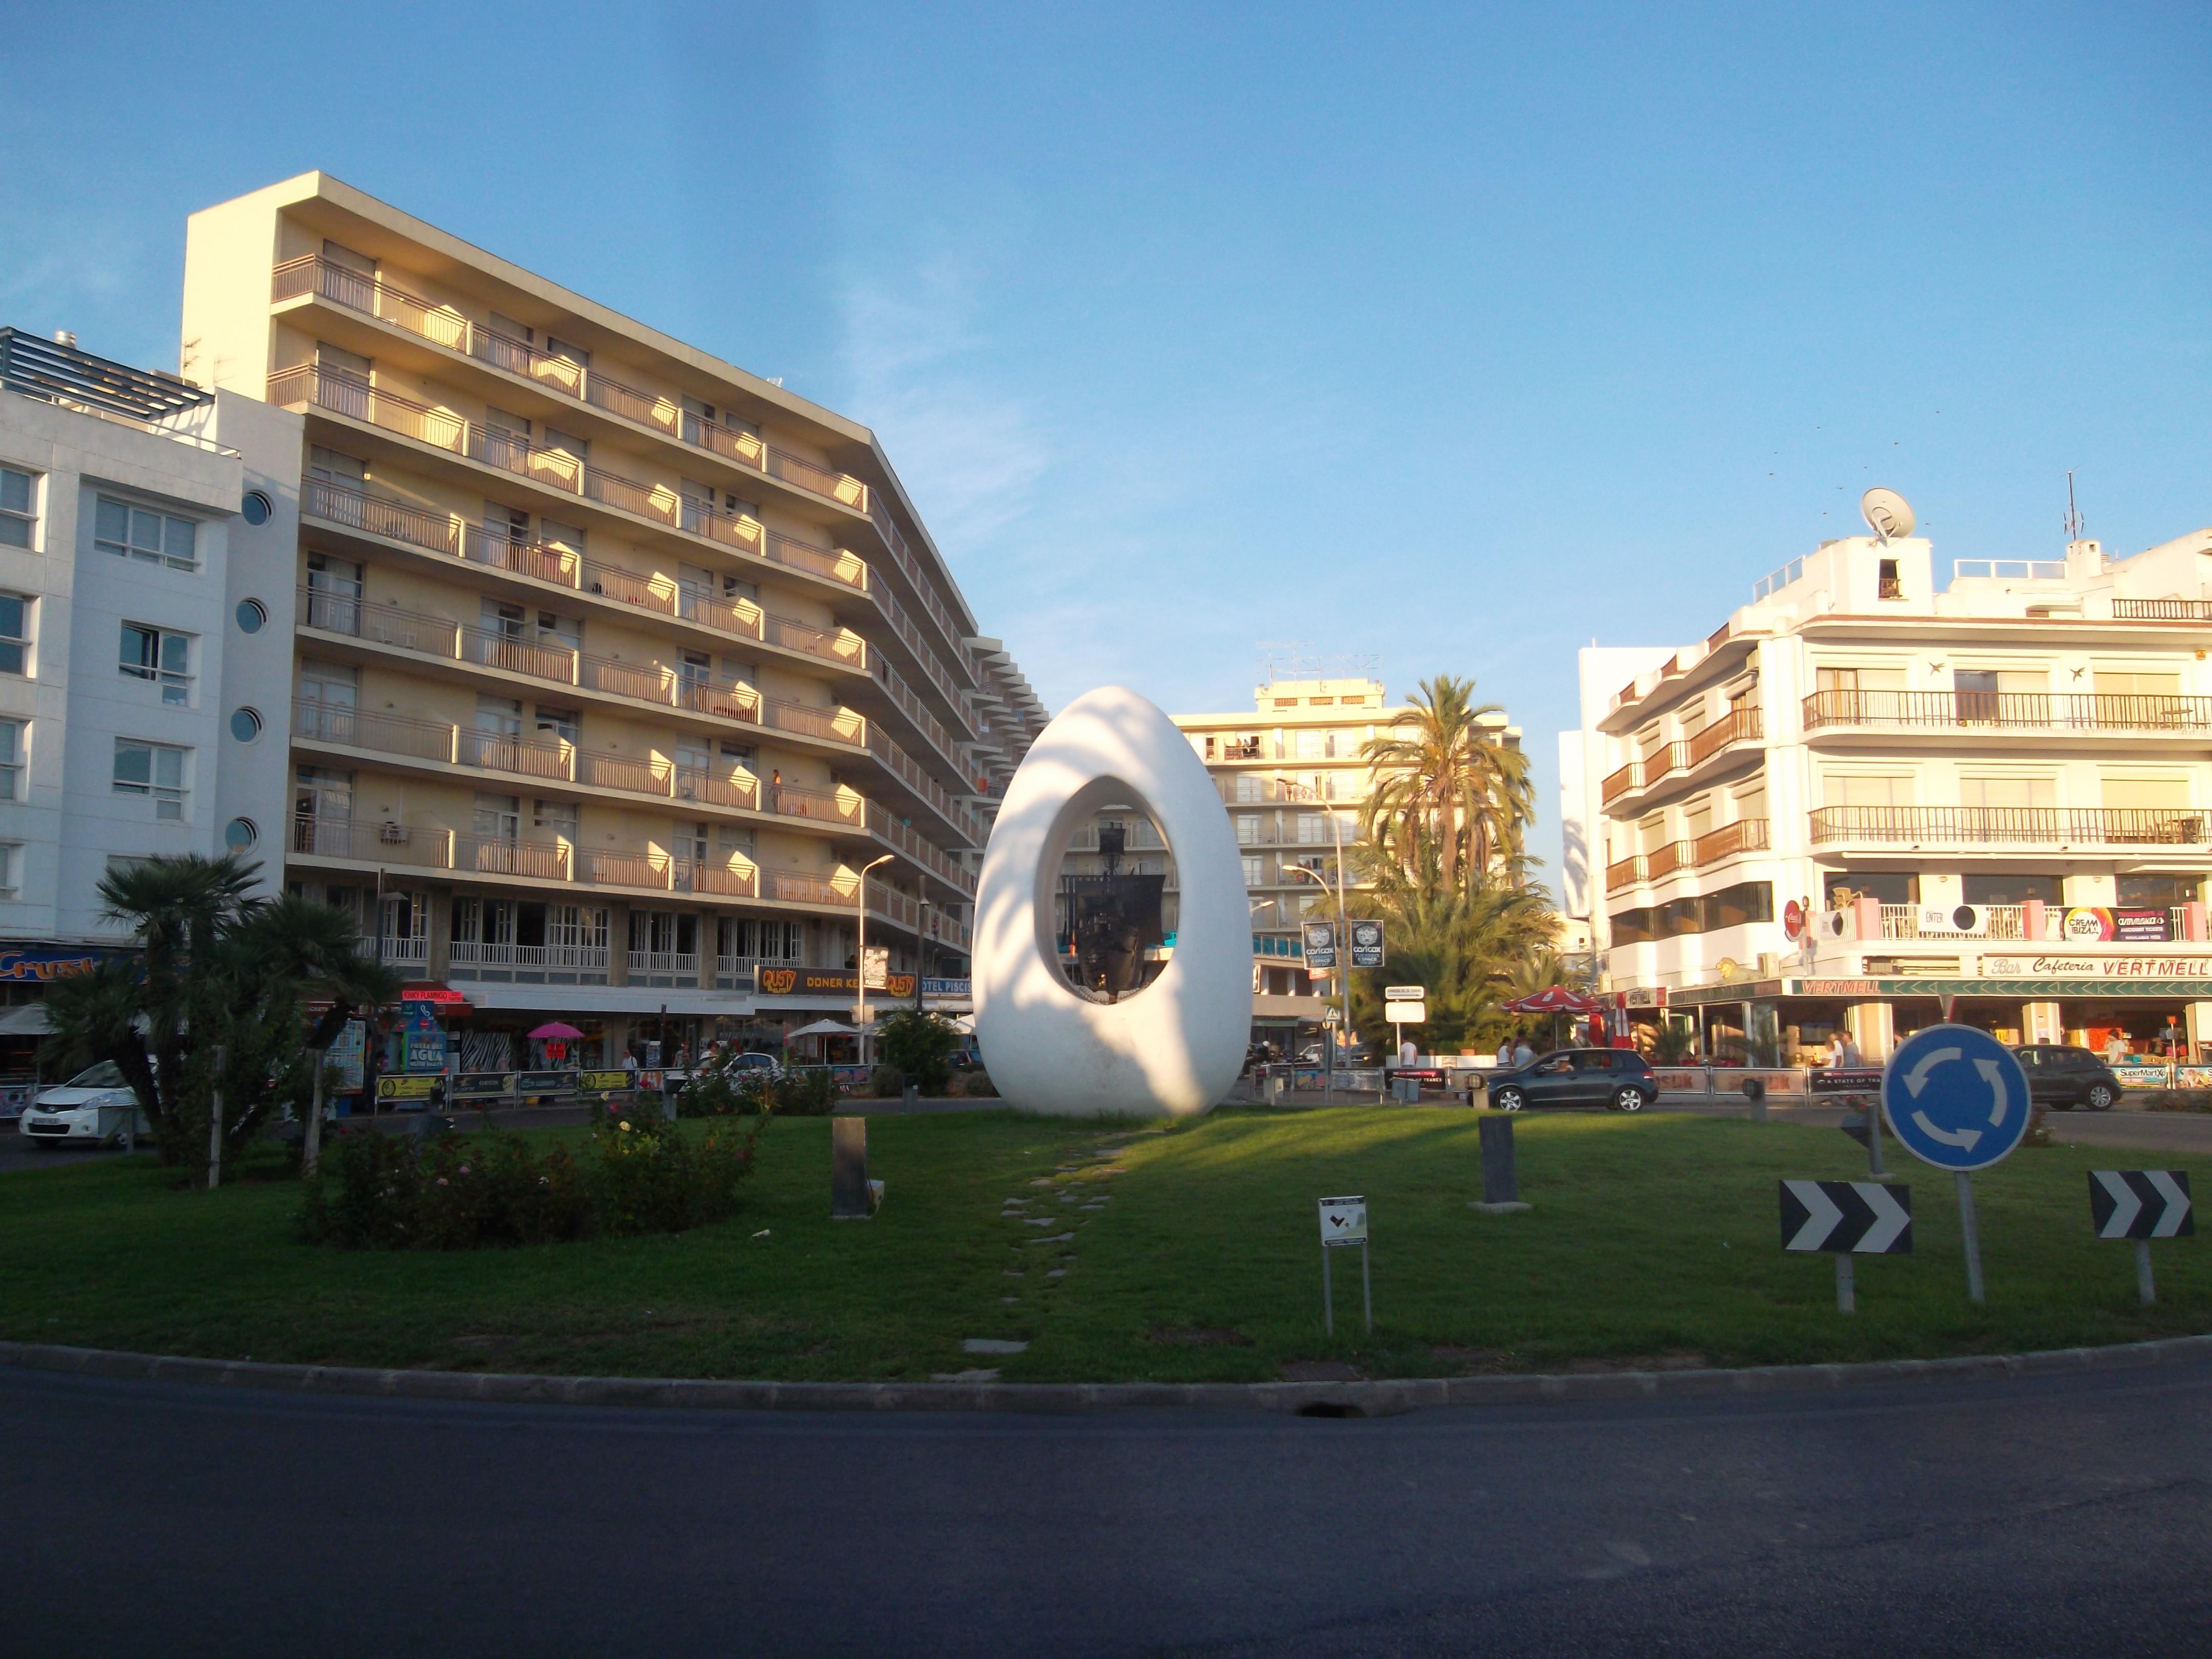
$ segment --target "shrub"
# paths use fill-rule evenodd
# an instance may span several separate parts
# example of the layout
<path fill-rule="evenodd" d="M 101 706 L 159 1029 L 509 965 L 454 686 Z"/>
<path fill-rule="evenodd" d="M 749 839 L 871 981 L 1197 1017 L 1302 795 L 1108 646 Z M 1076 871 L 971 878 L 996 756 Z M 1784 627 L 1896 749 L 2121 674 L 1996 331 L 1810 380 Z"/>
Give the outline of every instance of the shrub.
<path fill-rule="evenodd" d="M 1000 1092 L 986 1070 L 978 1066 L 963 1073 L 960 1080 L 961 1093 L 967 1098 L 995 1098 Z"/>
<path fill-rule="evenodd" d="M 877 1050 L 882 1063 L 896 1069 L 926 1094 L 941 1094 L 951 1073 L 951 1056 L 958 1048 L 960 1039 L 949 1020 L 936 1013 L 902 1007 L 880 1018 L 877 1028 Z"/>
<path fill-rule="evenodd" d="M 895 1098 L 902 1096 L 906 1080 L 906 1075 L 898 1066 L 888 1064 L 879 1064 L 872 1068 L 869 1081 L 869 1091 L 876 1098 Z"/>
<path fill-rule="evenodd" d="M 678 1117 L 702 1117 L 760 1114 L 774 1108 L 773 1084 L 763 1068 L 738 1066 L 737 1050 L 726 1048 L 706 1066 L 694 1072 L 676 1097 Z"/>
<path fill-rule="evenodd" d="M 308 1240 L 346 1248 L 464 1249 L 678 1231 L 726 1218 L 734 1210 L 738 1184 L 750 1170 L 765 1116 L 743 1134 L 719 1128 L 690 1138 L 657 1116 L 641 1115 L 631 1119 L 598 1116 L 581 1158 L 558 1146 L 540 1153 L 518 1133 L 495 1130 L 466 1139 L 448 1133 L 433 1139 L 366 1130 L 337 1135 L 306 1188 L 301 1227 Z"/>
<path fill-rule="evenodd" d="M 796 1116 L 829 1115 L 834 1111 L 840 1097 L 834 1076 L 827 1068 L 812 1067 L 787 1072 L 772 1088 L 774 1109 L 779 1115 Z"/>

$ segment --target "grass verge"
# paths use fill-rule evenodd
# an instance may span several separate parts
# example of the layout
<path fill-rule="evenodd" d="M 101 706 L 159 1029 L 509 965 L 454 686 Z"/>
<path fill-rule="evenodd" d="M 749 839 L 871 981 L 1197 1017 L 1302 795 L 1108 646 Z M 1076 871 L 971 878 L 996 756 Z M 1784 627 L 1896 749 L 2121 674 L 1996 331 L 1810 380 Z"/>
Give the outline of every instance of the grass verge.
<path fill-rule="evenodd" d="M 1777 1179 L 1863 1176 L 1864 1153 L 1835 1131 L 1693 1116 L 1527 1116 L 1516 1126 L 1525 1215 L 1481 1216 L 1474 1117 L 1465 1112 L 1357 1109 L 1290 1113 L 1236 1109 L 1167 1130 L 1068 1124 L 997 1111 L 871 1120 L 872 1173 L 889 1183 L 885 1209 L 867 1224 L 828 1220 L 828 1121 L 778 1121 L 732 1222 L 682 1235 L 477 1252 L 338 1252 L 298 1242 L 299 1187 L 268 1178 L 197 1194 L 144 1158 L 0 1175 L 0 1248 L 11 1265 L 0 1334 L 15 1340 L 280 1361 L 568 1373 L 909 1381 L 990 1367 L 1009 1380 L 1261 1380 L 1302 1375 L 1420 1376 L 1498 1370 L 1839 1361 L 2100 1344 L 2212 1329 L 2212 1263 L 2194 1238 L 2154 1243 L 2160 1301 L 2137 1304 L 2130 1247 L 2091 1237 L 2085 1170 L 2145 1161 L 2105 1149 L 2026 1149 L 1976 1182 L 1990 1302 L 1966 1302 L 1950 1178 L 1912 1164 L 1916 1254 L 1860 1261 L 1856 1316 L 1836 1314 L 1831 1261 L 1779 1251 Z M 1317 1197 L 1364 1192 L 1372 1217 L 1376 1333 L 1360 1331 L 1356 1251 L 1339 1253 L 1337 1337 L 1322 1335 Z M 2212 1160 L 2155 1155 L 2211 1193 Z M 1018 1354 L 964 1353 L 969 1338 L 1027 1342 Z"/>

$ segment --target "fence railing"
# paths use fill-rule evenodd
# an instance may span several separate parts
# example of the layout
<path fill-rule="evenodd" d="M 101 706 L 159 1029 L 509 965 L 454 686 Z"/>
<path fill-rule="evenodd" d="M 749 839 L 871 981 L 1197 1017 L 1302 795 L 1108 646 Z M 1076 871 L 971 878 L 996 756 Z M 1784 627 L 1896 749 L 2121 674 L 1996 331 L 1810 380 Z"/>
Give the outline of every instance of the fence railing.
<path fill-rule="evenodd" d="M 1835 806 L 1815 809 L 1811 814 L 1811 841 L 1815 845 L 1850 842 L 1895 845 L 1936 843 L 1991 844 L 2200 846 L 2209 841 L 2207 813 L 2187 809 L 1941 806 Z"/>
<path fill-rule="evenodd" d="M 1808 731 L 1842 726 L 1874 726 L 1930 729 L 1989 728 L 2048 731 L 2142 731 L 2200 733 L 2212 731 L 2212 697 L 2154 694 L 2140 695 L 1832 690 L 1813 693 L 1803 700 L 1803 722 Z"/>
<path fill-rule="evenodd" d="M 2212 599 L 2116 599 L 2112 602 L 2112 615 L 2118 620 L 2163 620 L 2212 621 Z"/>
<path fill-rule="evenodd" d="M 538 385 L 847 507 L 869 511 L 871 493 L 860 481 L 689 413 L 672 398 L 640 391 L 564 356 L 549 353 L 468 319 L 456 308 L 416 297 L 376 277 L 331 262 L 319 255 L 308 255 L 277 264 L 272 276 L 272 301 L 282 301 L 309 293 L 386 322 L 441 347 L 530 380 Z"/>
<path fill-rule="evenodd" d="M 353 861 L 430 868 L 453 868 L 453 834 L 449 830 L 387 821 L 368 822 L 315 815 L 299 815 L 292 820 L 290 849 L 295 854 L 346 860 Z"/>

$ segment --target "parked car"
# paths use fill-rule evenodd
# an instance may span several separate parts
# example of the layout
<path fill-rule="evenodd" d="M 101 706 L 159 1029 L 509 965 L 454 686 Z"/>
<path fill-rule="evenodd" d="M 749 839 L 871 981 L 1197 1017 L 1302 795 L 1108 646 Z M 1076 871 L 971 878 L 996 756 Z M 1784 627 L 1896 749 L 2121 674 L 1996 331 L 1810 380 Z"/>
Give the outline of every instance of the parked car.
<path fill-rule="evenodd" d="M 1635 1113 L 1656 1103 L 1660 1091 L 1647 1061 L 1633 1049 L 1614 1048 L 1554 1050 L 1522 1066 L 1494 1073 L 1486 1080 L 1489 1109 L 1510 1113 L 1528 1108 L 1591 1106 Z"/>
<path fill-rule="evenodd" d="M 770 1081 L 780 1079 L 784 1074 L 783 1062 L 776 1056 L 762 1051 L 743 1051 L 729 1060 L 727 1069 L 733 1076 L 756 1073 L 763 1074 Z"/>
<path fill-rule="evenodd" d="M 2014 1049 L 2028 1079 L 2032 1102 L 2053 1107 L 2082 1108 L 2098 1111 L 2109 1110 L 2121 1097 L 2122 1084 L 2099 1056 L 2087 1049 L 2059 1045 L 2034 1044 Z"/>
<path fill-rule="evenodd" d="M 126 1127 L 140 1137 L 151 1135 L 151 1126 L 120 1071 L 112 1061 L 104 1061 L 78 1074 L 65 1084 L 42 1091 L 24 1111 L 18 1131 L 29 1143 L 42 1146 L 104 1145 L 122 1139 Z"/>

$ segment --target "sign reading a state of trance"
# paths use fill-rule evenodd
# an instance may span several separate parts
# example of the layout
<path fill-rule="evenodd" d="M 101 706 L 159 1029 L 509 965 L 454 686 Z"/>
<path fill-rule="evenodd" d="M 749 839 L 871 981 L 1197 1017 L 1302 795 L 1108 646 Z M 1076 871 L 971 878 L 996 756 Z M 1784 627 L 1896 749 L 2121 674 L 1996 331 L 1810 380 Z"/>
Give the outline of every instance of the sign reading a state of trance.
<path fill-rule="evenodd" d="M 1965 1173 L 1994 1165 L 2017 1147 L 2029 1126 L 2030 1105 L 2027 1079 L 2017 1058 L 1992 1036 L 1977 1028 L 1946 1023 L 1923 1029 L 1898 1046 L 1883 1074 L 1881 1097 L 1885 1120 L 1902 1144 L 1917 1158 L 1940 1169 Z"/>

